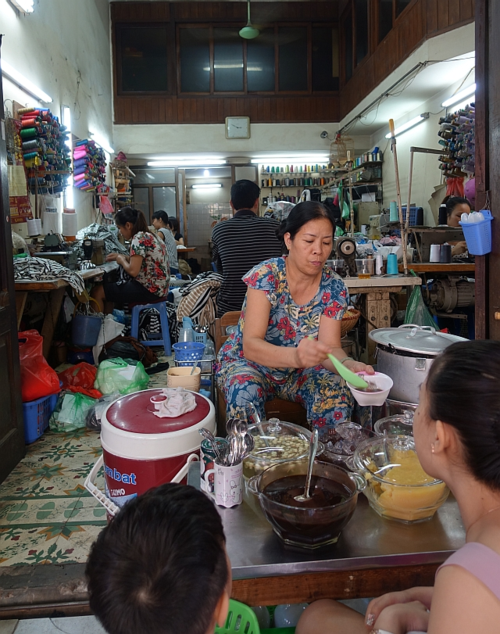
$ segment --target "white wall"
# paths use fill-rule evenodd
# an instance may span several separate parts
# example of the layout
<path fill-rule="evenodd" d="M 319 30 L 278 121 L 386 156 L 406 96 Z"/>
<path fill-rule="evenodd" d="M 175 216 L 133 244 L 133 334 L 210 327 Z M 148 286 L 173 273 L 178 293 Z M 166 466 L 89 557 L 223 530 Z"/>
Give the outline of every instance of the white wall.
<path fill-rule="evenodd" d="M 112 125 L 111 70 L 109 10 L 108 0 L 36 0 L 34 13 L 27 15 L 18 12 L 5 0 L 0 0 L 1 32 L 5 34 L 2 47 L 2 58 L 52 97 L 53 103 L 46 104 L 55 115 L 60 116 L 62 105 L 70 106 L 72 113 L 72 131 L 78 138 L 87 138 L 90 131 L 98 133 L 112 144 Z M 94 220 L 93 195 L 74 188 L 74 194 L 80 229 Z M 40 106 L 36 101 L 8 80 L 4 79 L 3 88 L 7 108 L 12 111 L 12 103 L 7 100 L 15 100 L 26 106 Z M 22 233 L 26 231 L 26 223 L 13 226 L 16 231 Z M 62 199 L 58 203 L 62 210 Z"/>
<path fill-rule="evenodd" d="M 224 157 L 229 156 L 243 156 L 254 152 L 321 151 L 328 153 L 331 142 L 334 138 L 338 123 L 328 123 L 280 124 L 261 124 L 251 123 L 251 138 L 243 140 L 225 138 L 225 124 L 195 124 L 114 126 L 115 151 L 122 151 L 126 154 L 149 156 L 161 154 L 217 153 Z M 323 139 L 319 136 L 323 130 L 329 133 L 329 139 Z"/>
<path fill-rule="evenodd" d="M 441 107 L 441 103 L 455 93 L 459 87 L 461 82 L 438 94 L 417 109 L 408 113 L 405 117 L 395 121 L 396 128 L 424 112 L 430 112 L 429 118 L 415 127 L 396 137 L 396 147 L 402 204 L 406 206 L 408 199 L 409 173 L 410 161 L 410 147 L 417 147 L 435 149 L 444 149 L 438 142 L 441 138 L 437 135 L 440 127 L 439 119 L 449 112 L 454 112 L 462 104 L 458 104 L 446 110 Z M 437 218 L 433 214 L 428 202 L 436 187 L 444 183 L 441 170 L 439 168 L 439 155 L 414 153 L 412 176 L 411 196 L 412 202 L 424 208 L 424 223 L 431 226 L 437 224 Z M 391 200 L 396 200 L 396 189 L 395 166 L 389 140 L 385 138 L 387 127 L 385 126 L 377 133 L 371 136 L 371 147 L 378 146 L 384 152 L 383 181 L 384 207 L 388 208 Z M 467 81 L 467 86 L 474 82 L 474 73 L 472 72 Z"/>

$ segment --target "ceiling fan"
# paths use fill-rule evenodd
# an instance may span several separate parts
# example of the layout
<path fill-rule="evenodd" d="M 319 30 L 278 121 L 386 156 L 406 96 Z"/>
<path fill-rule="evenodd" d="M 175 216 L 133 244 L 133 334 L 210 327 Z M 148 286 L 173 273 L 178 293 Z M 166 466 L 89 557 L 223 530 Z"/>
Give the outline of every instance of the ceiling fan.
<path fill-rule="evenodd" d="M 239 33 L 240 36 L 245 39 L 253 39 L 257 37 L 260 33 L 258 29 L 251 25 L 250 10 L 250 0 L 247 0 L 247 6 L 248 14 L 247 25 L 240 30 Z"/>

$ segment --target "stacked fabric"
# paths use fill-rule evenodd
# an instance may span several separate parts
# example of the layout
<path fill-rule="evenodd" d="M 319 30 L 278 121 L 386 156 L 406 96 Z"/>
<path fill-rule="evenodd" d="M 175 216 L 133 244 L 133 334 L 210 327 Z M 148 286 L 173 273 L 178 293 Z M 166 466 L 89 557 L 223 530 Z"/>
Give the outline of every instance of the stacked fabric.
<path fill-rule="evenodd" d="M 470 104 L 454 113 L 451 113 L 440 119 L 441 126 L 438 134 L 440 137 L 439 144 L 443 146 L 443 154 L 439 159 L 441 163 L 440 168 L 446 177 L 462 177 L 468 175 L 473 175 L 475 171 L 475 108 L 474 104 Z"/>
<path fill-rule="evenodd" d="M 104 183 L 106 175 L 106 163 L 104 151 L 92 140 L 86 139 L 78 142 L 74 148 L 73 152 L 74 170 L 74 186 L 84 191 L 94 189 Z"/>
<path fill-rule="evenodd" d="M 65 126 L 60 124 L 58 118 L 48 109 L 25 108 L 18 111 L 21 118 L 21 128 L 19 133 L 21 138 L 24 164 L 27 170 L 29 188 L 34 194 L 36 179 L 38 180 L 38 192 L 42 194 L 62 192 L 67 180 L 70 169 L 70 151 L 66 143 L 68 132 Z"/>

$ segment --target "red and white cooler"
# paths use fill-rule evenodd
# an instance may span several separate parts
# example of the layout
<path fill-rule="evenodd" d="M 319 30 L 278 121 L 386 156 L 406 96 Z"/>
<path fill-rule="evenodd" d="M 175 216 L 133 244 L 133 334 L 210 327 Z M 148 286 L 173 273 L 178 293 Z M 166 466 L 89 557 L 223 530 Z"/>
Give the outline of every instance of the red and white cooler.
<path fill-rule="evenodd" d="M 195 392 L 196 409 L 175 418 L 160 418 L 155 415 L 155 399 L 161 398 L 162 389 L 151 389 L 123 396 L 109 405 L 102 418 L 101 440 L 103 454 L 94 466 L 85 483 L 86 489 L 106 507 L 112 516 L 130 499 L 166 482 L 180 482 L 185 480 L 190 462 L 198 459 L 201 440 L 199 429 L 203 427 L 215 433 L 215 410 L 210 400 Z M 104 468 L 106 495 L 102 493 L 93 483 L 102 464 Z"/>

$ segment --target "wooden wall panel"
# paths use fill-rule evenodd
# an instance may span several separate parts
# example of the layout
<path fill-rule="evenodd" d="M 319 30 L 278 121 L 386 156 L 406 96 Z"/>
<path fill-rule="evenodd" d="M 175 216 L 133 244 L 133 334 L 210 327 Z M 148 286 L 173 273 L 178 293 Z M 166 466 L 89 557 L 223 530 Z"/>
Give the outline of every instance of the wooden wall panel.
<path fill-rule="evenodd" d="M 341 117 L 345 116 L 365 97 L 387 77 L 417 48 L 429 37 L 433 37 L 451 29 L 467 24 L 474 20 L 474 0 L 419 0 L 410 5 L 397 19 L 394 27 L 369 57 L 364 60 L 354 71 L 353 76 L 341 89 Z"/>
<path fill-rule="evenodd" d="M 252 123 L 266 123 L 289 122 L 294 123 L 339 121 L 339 97 L 335 95 L 324 96 L 264 97 L 249 96 L 233 97 L 228 98 L 208 96 L 202 98 L 190 97 L 115 97 L 115 124 L 210 123 L 223 123 L 226 116 L 250 116 Z"/>

